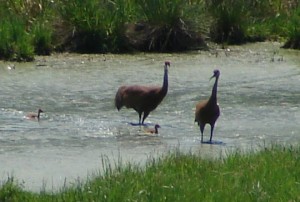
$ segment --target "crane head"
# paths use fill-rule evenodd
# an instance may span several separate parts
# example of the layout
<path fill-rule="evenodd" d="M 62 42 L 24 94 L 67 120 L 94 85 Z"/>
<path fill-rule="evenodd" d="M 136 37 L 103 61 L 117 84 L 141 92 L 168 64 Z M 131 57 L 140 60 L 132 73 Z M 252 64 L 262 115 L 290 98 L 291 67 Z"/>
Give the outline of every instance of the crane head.
<path fill-rule="evenodd" d="M 169 61 L 165 61 L 165 65 L 166 67 L 169 66 L 170 68 L 170 62 Z"/>
<path fill-rule="evenodd" d="M 214 69 L 213 75 L 210 79 L 210 80 L 215 77 L 216 78 L 218 78 L 220 74 L 220 72 L 217 68 L 215 71 Z"/>

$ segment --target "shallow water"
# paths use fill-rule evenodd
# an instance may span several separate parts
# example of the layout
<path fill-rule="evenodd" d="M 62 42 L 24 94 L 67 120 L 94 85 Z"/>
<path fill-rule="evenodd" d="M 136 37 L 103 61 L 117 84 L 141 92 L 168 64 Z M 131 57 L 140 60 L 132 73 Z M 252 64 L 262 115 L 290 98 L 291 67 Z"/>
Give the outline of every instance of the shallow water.
<path fill-rule="evenodd" d="M 231 47 L 227 50 L 216 50 L 209 52 L 193 52 L 182 54 L 95 55 L 84 55 L 68 54 L 40 57 L 33 63 L 15 64 L 16 68 L 12 71 L 7 68 L 11 63 L 0 62 L 0 178 L 3 182 L 10 175 L 21 181 L 26 189 L 37 191 L 43 188 L 51 190 L 71 184 L 78 178 L 83 179 L 102 168 L 102 159 L 108 157 L 112 162 L 120 159 L 136 163 L 142 163 L 151 156 L 155 156 L 174 148 L 179 148 L 184 151 L 194 151 L 209 157 L 216 157 L 229 150 L 247 149 L 271 143 L 291 144 L 298 143 L 300 139 L 300 86 L 300 52 L 280 49 L 280 44 L 261 43 L 242 46 Z M 169 72 L 169 90 L 167 96 L 158 107 L 146 120 L 147 126 L 152 127 L 157 123 L 161 126 L 158 135 L 148 135 L 143 132 L 143 127 L 129 125 L 138 122 L 138 114 L 131 109 L 122 109 L 119 113 L 114 107 L 114 96 L 119 86 L 125 84 L 162 85 L 163 65 L 165 60 L 171 61 Z M 194 109 L 197 102 L 210 96 L 213 80 L 209 81 L 215 68 L 220 69 L 221 75 L 219 80 L 218 99 L 221 109 L 221 115 L 218 119 L 213 140 L 223 144 L 201 144 L 199 127 L 194 123 Z M 36 111 L 40 107 L 46 112 L 41 115 L 40 122 L 24 119 L 27 112 Z M 210 128 L 206 126 L 204 139 L 208 141 Z"/>

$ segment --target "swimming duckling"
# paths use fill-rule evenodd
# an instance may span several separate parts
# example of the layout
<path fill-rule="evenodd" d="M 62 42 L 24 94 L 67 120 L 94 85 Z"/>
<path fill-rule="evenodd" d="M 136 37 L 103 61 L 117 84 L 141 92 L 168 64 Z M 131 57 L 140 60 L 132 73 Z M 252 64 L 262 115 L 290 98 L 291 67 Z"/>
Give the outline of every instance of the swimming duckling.
<path fill-rule="evenodd" d="M 160 125 L 157 124 L 153 127 L 155 128 L 149 128 L 145 129 L 145 132 L 153 134 L 158 134 L 158 128 L 161 128 Z"/>
<path fill-rule="evenodd" d="M 40 113 L 44 112 L 42 111 L 44 110 L 38 109 L 38 113 L 29 113 L 26 115 L 26 119 L 37 119 L 39 122 L 40 117 Z"/>

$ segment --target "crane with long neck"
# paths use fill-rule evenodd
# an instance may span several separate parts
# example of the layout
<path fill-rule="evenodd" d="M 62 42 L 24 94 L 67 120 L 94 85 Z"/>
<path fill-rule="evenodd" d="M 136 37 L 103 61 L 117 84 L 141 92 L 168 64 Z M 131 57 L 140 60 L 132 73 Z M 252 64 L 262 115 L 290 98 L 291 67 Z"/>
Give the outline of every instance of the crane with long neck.
<path fill-rule="evenodd" d="M 127 108 L 133 108 L 139 115 L 139 125 L 144 124 L 145 119 L 147 118 L 151 111 L 155 110 L 158 105 L 159 105 L 166 95 L 168 91 L 168 69 L 170 66 L 170 62 L 166 61 L 164 67 L 164 72 L 163 83 L 161 87 L 147 86 L 134 85 L 128 86 L 123 86 L 119 87 L 115 97 L 115 107 L 119 110 L 124 106 Z"/>
<path fill-rule="evenodd" d="M 210 142 L 212 142 L 212 138 L 215 124 L 220 114 L 220 111 L 219 106 L 217 102 L 217 96 L 218 80 L 220 75 L 220 71 L 218 70 L 214 70 L 214 74 L 210 79 L 215 78 L 215 82 L 213 86 L 211 95 L 209 99 L 200 102 L 196 105 L 195 116 L 195 122 L 197 122 L 200 128 L 201 136 L 201 142 L 203 142 L 203 135 L 204 129 L 206 124 L 209 124 L 211 127 Z"/>

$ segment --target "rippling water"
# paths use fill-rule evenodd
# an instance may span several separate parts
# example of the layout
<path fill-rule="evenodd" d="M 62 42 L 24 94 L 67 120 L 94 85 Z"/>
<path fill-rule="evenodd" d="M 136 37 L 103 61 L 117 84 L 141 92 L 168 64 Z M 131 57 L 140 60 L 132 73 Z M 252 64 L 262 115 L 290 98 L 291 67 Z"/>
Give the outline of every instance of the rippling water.
<path fill-rule="evenodd" d="M 227 50 L 215 50 L 211 52 L 196 52 L 181 54 L 96 55 L 82 55 L 68 54 L 40 57 L 33 63 L 16 63 L 16 69 L 10 71 L 7 67 L 12 63 L 0 63 L 0 180 L 12 176 L 23 182 L 26 189 L 38 191 L 43 187 L 52 189 L 63 186 L 66 179 L 69 184 L 79 177 L 84 180 L 88 175 L 101 169 L 102 158 L 121 159 L 138 163 L 142 162 L 150 156 L 155 156 L 175 147 L 187 151 L 194 151 L 212 157 L 231 149 L 247 149 L 268 143 L 294 144 L 300 141 L 300 86 L 300 52 L 279 49 L 279 44 L 262 43 L 243 46 L 231 47 Z M 138 114 L 131 109 L 122 109 L 119 113 L 114 107 L 114 96 L 119 86 L 125 84 L 162 85 L 164 60 L 172 61 L 169 71 L 169 93 L 159 106 L 146 120 L 147 126 L 152 127 L 158 122 L 161 126 L 158 135 L 146 135 L 141 127 L 128 124 L 130 122 L 138 122 Z M 208 81 L 217 67 L 221 72 L 219 83 L 218 101 L 221 108 L 221 115 L 216 125 L 213 140 L 224 143 L 214 145 L 200 144 L 200 130 L 194 122 L 194 109 L 197 102 L 210 96 L 213 81 Z M 25 114 L 36 110 L 41 107 L 45 112 L 41 116 L 41 122 L 24 119 Z M 210 127 L 206 126 L 204 138 L 208 140 Z"/>

